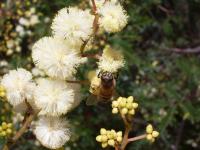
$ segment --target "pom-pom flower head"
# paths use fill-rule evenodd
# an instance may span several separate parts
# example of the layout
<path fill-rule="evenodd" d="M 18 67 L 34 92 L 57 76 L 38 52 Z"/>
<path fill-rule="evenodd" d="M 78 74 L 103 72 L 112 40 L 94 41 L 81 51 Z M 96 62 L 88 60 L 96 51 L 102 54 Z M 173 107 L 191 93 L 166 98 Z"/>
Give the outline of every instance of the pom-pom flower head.
<path fill-rule="evenodd" d="M 119 69 L 124 66 L 124 60 L 123 56 L 120 51 L 113 50 L 111 47 L 108 46 L 107 45 L 103 51 L 102 57 L 100 59 L 98 63 L 98 66 L 100 70 L 102 70 L 114 73 L 118 71 L 118 69 Z"/>
<path fill-rule="evenodd" d="M 38 68 L 43 70 L 51 77 L 59 78 L 60 79 L 64 79 L 69 78 L 76 73 L 76 69 L 78 66 L 86 61 L 86 59 L 80 57 L 76 50 L 73 49 L 68 47 L 64 40 L 50 37 L 44 37 L 34 44 L 33 48 L 32 53 L 33 60 Z"/>
<path fill-rule="evenodd" d="M 83 43 L 83 40 L 87 40 L 92 33 L 93 32 L 93 28 L 92 30 L 94 16 L 89 13 L 89 10 L 85 10 L 85 11 L 79 9 L 75 7 L 71 7 L 67 8 L 64 8 L 60 10 L 56 16 L 53 21 L 52 27 L 53 33 L 55 37 L 59 37 L 63 39 L 65 39 L 76 45 L 80 45 L 80 43 Z"/>
<path fill-rule="evenodd" d="M 121 31 L 121 30 L 126 26 L 128 17 L 125 11 L 120 4 L 116 4 L 112 2 L 107 2 L 100 8 L 99 12 L 101 16 L 100 21 L 100 26 L 104 28 L 104 30 L 110 33 L 113 33 Z"/>
<path fill-rule="evenodd" d="M 32 99 L 33 95 L 33 90 L 34 92 L 35 85 L 32 81 L 32 74 L 26 70 L 21 68 L 16 70 L 11 70 L 8 74 L 4 75 L 2 80 L 1 83 L 4 88 L 5 88 L 7 97 L 9 103 L 14 106 L 18 105 L 22 103 L 26 100 L 28 101 Z"/>
<path fill-rule="evenodd" d="M 72 89 L 64 82 L 60 80 L 42 79 L 41 78 L 38 82 L 38 85 L 35 91 L 35 103 L 38 108 L 41 109 L 40 114 L 40 115 L 57 116 L 61 116 L 59 115 L 65 114 L 70 110 L 73 105 L 74 101 L 74 93 Z"/>
<path fill-rule="evenodd" d="M 57 149 L 61 147 L 68 141 L 69 141 L 70 137 L 71 133 L 70 135 L 69 125 L 67 121 L 61 118 L 53 117 L 40 117 L 40 119 L 36 122 L 36 126 L 34 130 L 34 134 L 35 134 L 37 139 L 41 142 L 41 144 L 48 148 L 53 149 Z"/>

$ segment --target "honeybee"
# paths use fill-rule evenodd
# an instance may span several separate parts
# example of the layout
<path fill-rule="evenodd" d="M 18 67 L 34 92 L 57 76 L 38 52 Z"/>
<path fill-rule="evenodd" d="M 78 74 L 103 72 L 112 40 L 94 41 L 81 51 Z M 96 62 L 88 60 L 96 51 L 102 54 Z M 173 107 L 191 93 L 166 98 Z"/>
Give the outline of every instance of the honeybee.
<path fill-rule="evenodd" d="M 112 73 L 107 71 L 100 71 L 98 75 L 93 77 L 91 81 L 90 90 L 91 95 L 88 99 L 87 101 L 87 105 L 91 105 L 95 104 L 99 102 L 106 102 L 112 99 L 112 98 L 115 93 L 115 88 L 116 84 L 117 74 Z"/>

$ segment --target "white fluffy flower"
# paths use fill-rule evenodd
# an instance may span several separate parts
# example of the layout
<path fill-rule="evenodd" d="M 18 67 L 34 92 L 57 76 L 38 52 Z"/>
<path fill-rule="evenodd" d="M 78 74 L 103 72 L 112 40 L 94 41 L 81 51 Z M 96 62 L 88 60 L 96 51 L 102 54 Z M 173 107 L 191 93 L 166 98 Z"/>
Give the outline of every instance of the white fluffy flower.
<path fill-rule="evenodd" d="M 124 58 L 120 51 L 113 50 L 113 49 L 108 46 L 103 50 L 103 53 L 98 63 L 98 69 L 106 71 L 113 72 L 113 73 L 118 72 L 116 71 L 124 66 Z"/>
<path fill-rule="evenodd" d="M 34 93 L 35 99 L 35 103 L 38 108 L 41 109 L 40 114 L 41 115 L 55 116 L 59 116 L 63 114 L 66 114 L 71 108 L 74 102 L 74 93 L 73 91 L 64 81 L 60 80 L 45 79 L 42 79 L 38 80 L 38 85 L 36 89 L 35 90 L 35 95 Z"/>
<path fill-rule="evenodd" d="M 57 37 L 68 40 L 68 41 L 74 45 L 81 45 L 82 42 L 83 44 L 83 40 L 87 40 L 92 33 L 93 31 L 92 26 L 93 28 L 93 22 L 94 16 L 89 13 L 89 10 L 85 10 L 85 11 L 79 9 L 75 7 L 70 7 L 68 8 L 64 8 L 60 10 L 54 19 L 52 25 L 53 34 Z"/>
<path fill-rule="evenodd" d="M 99 10 L 99 12 L 101 16 L 99 22 L 100 20 L 100 26 L 106 31 L 110 33 L 113 33 L 121 31 L 125 26 L 126 26 L 128 17 L 125 10 L 122 7 L 119 3 L 117 4 L 116 4 L 112 2 L 106 2 Z"/>
<path fill-rule="evenodd" d="M 34 92 L 35 85 L 32 81 L 32 74 L 26 70 L 21 68 L 16 70 L 11 70 L 8 74 L 4 75 L 2 80 L 1 83 L 4 87 L 6 90 L 6 91 L 8 102 L 14 106 L 18 105 L 22 103 L 27 99 L 28 101 L 32 99 L 33 95 L 33 90 Z"/>
<path fill-rule="evenodd" d="M 32 51 L 32 57 L 34 62 L 38 68 L 44 70 L 46 74 L 50 76 L 51 77 L 59 78 L 60 79 L 64 79 L 68 78 L 72 76 L 76 73 L 76 68 L 81 64 L 83 63 L 88 59 L 80 57 L 80 54 L 75 50 L 71 48 L 69 48 L 67 44 L 63 40 L 55 38 L 49 37 L 44 37 L 34 44 Z"/>
<path fill-rule="evenodd" d="M 42 145 L 48 148 L 53 149 L 57 149 L 61 147 L 68 141 L 69 141 L 71 134 L 69 128 L 69 123 L 65 120 L 61 118 L 53 117 L 40 117 L 40 119 L 36 122 L 36 126 L 34 130 L 34 133 L 36 137 L 40 142 Z"/>

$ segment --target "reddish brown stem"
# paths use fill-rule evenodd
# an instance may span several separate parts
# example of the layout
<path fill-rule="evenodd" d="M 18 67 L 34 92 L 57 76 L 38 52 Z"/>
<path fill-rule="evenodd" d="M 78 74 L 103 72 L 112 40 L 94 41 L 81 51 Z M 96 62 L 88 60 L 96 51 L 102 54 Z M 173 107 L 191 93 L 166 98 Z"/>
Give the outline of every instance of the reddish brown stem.
<path fill-rule="evenodd" d="M 78 81 L 66 80 L 67 83 L 78 84 L 88 85 L 90 82 L 87 80 Z"/>
<path fill-rule="evenodd" d="M 131 138 L 128 139 L 128 143 L 131 142 L 132 142 L 146 138 L 146 134 L 145 134 Z"/>

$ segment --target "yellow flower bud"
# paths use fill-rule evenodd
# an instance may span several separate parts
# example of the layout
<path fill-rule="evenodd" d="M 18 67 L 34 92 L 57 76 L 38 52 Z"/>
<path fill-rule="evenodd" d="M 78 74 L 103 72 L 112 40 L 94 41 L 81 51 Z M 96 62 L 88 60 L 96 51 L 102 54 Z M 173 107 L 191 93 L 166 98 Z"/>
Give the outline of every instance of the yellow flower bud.
<path fill-rule="evenodd" d="M 153 128 L 151 124 L 149 124 L 146 128 L 146 132 L 149 134 L 151 134 L 153 132 Z"/>
<path fill-rule="evenodd" d="M 118 137 L 122 137 L 122 131 L 118 131 L 117 134 Z"/>
<path fill-rule="evenodd" d="M 109 139 L 113 139 L 114 137 L 113 133 L 111 131 L 107 131 L 107 136 Z"/>
<path fill-rule="evenodd" d="M 4 130 L 2 128 L 0 125 L 0 132 Z"/>
<path fill-rule="evenodd" d="M 111 140 L 108 140 L 108 145 L 113 146 L 115 145 L 115 141 L 113 139 L 109 139 Z"/>
<path fill-rule="evenodd" d="M 113 108 L 112 111 L 113 114 L 117 114 L 118 112 L 118 108 Z"/>
<path fill-rule="evenodd" d="M 100 134 L 103 135 L 107 134 L 107 133 L 106 129 L 102 128 L 100 130 Z"/>
<path fill-rule="evenodd" d="M 1 136 L 6 136 L 6 132 L 4 131 L 2 131 L 1 134 Z"/>
<path fill-rule="evenodd" d="M 135 114 L 135 110 L 133 109 L 129 110 L 128 112 L 130 115 L 134 115 Z"/>
<path fill-rule="evenodd" d="M 7 126 L 6 122 L 3 122 L 2 124 L 2 128 L 5 129 L 7 128 Z"/>
<path fill-rule="evenodd" d="M 120 97 L 116 100 L 119 102 L 124 98 L 122 97 Z"/>
<path fill-rule="evenodd" d="M 113 101 L 112 104 L 113 109 L 114 107 L 118 107 L 119 103 L 118 101 Z"/>
<path fill-rule="evenodd" d="M 150 134 L 149 133 L 146 137 L 148 141 L 149 139 L 151 141 L 153 138 L 154 137 Z"/>
<path fill-rule="evenodd" d="M 155 138 L 153 138 L 149 141 L 153 143 L 154 141 L 155 143 Z"/>
<path fill-rule="evenodd" d="M 102 136 L 100 135 L 99 134 L 96 138 L 97 143 L 98 142 L 102 142 Z"/>
<path fill-rule="evenodd" d="M 12 132 L 12 130 L 11 129 L 7 129 L 6 132 L 7 134 L 11 134 Z"/>
<path fill-rule="evenodd" d="M 133 107 L 132 103 L 127 103 L 126 106 L 126 108 L 130 109 L 134 108 Z"/>
<path fill-rule="evenodd" d="M 102 135 L 101 138 L 102 143 L 103 142 L 107 142 L 108 138 L 106 135 Z"/>
<path fill-rule="evenodd" d="M 155 138 L 159 136 L 159 132 L 155 131 L 153 131 L 152 134 L 153 137 Z"/>
<path fill-rule="evenodd" d="M 0 93 L 0 97 L 5 97 L 5 95 L 6 95 L 4 91 L 1 91 Z"/>
<path fill-rule="evenodd" d="M 12 123 L 8 123 L 7 126 L 9 128 L 11 128 L 13 126 Z"/>
<path fill-rule="evenodd" d="M 122 114 L 125 115 L 128 113 L 128 109 L 127 108 L 123 108 L 121 111 Z"/>
<path fill-rule="evenodd" d="M 126 102 L 122 101 L 120 102 L 119 103 L 119 107 L 123 108 L 124 107 L 126 106 Z"/>
<path fill-rule="evenodd" d="M 102 143 L 102 148 L 106 148 L 108 145 L 108 143 Z"/>
<path fill-rule="evenodd" d="M 132 103 L 134 99 L 133 96 L 129 96 L 127 99 L 128 104 L 129 103 Z"/>
<path fill-rule="evenodd" d="M 118 138 L 117 136 L 117 140 L 120 144 L 122 141 L 122 137 L 120 135 Z"/>
<path fill-rule="evenodd" d="M 133 103 L 132 105 L 134 109 L 138 108 L 138 103 Z"/>

